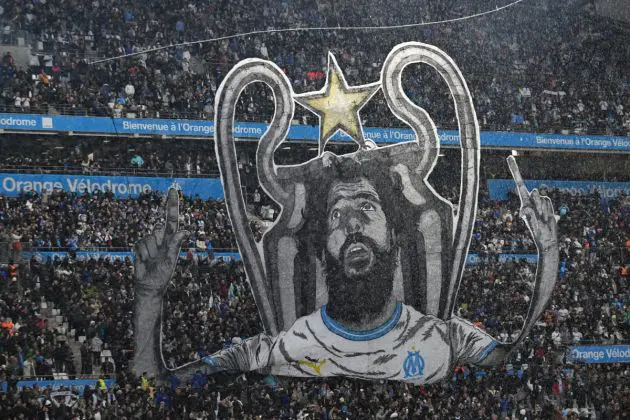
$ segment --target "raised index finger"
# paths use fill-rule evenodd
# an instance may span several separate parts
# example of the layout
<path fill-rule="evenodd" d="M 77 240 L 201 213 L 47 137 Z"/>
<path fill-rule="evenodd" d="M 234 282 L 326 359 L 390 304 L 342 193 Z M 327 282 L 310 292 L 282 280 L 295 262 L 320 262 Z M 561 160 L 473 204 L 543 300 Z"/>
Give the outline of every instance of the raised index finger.
<path fill-rule="evenodd" d="M 165 234 L 171 234 L 176 233 L 178 229 L 179 215 L 179 199 L 177 190 L 174 188 L 170 188 L 168 192 L 166 207 L 166 223 Z"/>
<path fill-rule="evenodd" d="M 526 186 L 519 169 L 515 159 L 513 156 L 508 156 L 507 160 L 509 168 L 517 186 L 518 193 L 522 206 L 529 202 L 530 193 Z"/>

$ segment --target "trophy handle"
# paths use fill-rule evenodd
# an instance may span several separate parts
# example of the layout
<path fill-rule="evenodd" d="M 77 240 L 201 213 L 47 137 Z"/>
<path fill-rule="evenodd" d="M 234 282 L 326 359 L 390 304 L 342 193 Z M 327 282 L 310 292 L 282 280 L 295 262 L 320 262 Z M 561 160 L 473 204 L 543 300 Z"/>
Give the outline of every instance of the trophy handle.
<path fill-rule="evenodd" d="M 451 256 L 452 269 L 446 278 L 448 285 L 444 310 L 440 317 L 450 318 L 455 302 L 455 297 L 465 264 L 475 220 L 479 182 L 480 145 L 478 124 L 470 92 L 460 70 L 449 56 L 437 47 L 417 42 L 399 44 L 389 54 L 384 65 L 382 79 L 382 88 L 390 109 L 400 119 L 409 124 L 416 133 L 417 141 L 425 150 L 425 154 L 414 171 L 417 175 L 424 175 L 424 181 L 428 184 L 427 180 L 435 163 L 439 148 L 437 129 L 428 114 L 409 99 L 403 91 L 401 79 L 402 72 L 407 65 L 415 63 L 427 64 L 437 70 L 448 86 L 455 103 L 455 110 L 459 128 L 461 149 L 461 179 L 460 194 L 456 218 L 453 222 L 453 232 Z"/>
<path fill-rule="evenodd" d="M 427 112 L 422 108 L 412 102 L 403 91 L 401 78 L 403 70 L 407 65 L 424 61 L 424 54 L 422 50 L 410 45 L 406 48 L 401 50 L 396 48 L 390 52 L 383 66 L 381 82 L 384 96 L 392 113 L 411 127 L 415 133 L 417 143 L 424 152 L 421 160 L 413 170 L 413 174 L 422 175 L 425 180 L 430 173 L 439 153 L 440 145 L 436 126 Z"/>
<path fill-rule="evenodd" d="M 227 206 L 238 246 L 243 258 L 244 267 L 252 288 L 253 293 L 266 333 L 276 335 L 279 331 L 272 298 L 268 293 L 271 289 L 265 268 L 264 256 L 252 236 L 246 211 L 245 202 L 240 188 L 241 184 L 233 132 L 233 126 L 236 104 L 244 88 L 251 83 L 258 82 L 264 83 L 272 90 L 275 101 L 275 112 L 270 126 L 260 139 L 257 154 L 258 177 L 261 185 L 269 196 L 284 207 L 291 198 L 287 191 L 292 191 L 289 185 L 281 185 L 273 157 L 274 151 L 287 136 L 294 110 L 291 86 L 286 76 L 274 63 L 258 59 L 249 59 L 240 62 L 228 73 L 217 91 L 215 104 L 216 150 Z"/>

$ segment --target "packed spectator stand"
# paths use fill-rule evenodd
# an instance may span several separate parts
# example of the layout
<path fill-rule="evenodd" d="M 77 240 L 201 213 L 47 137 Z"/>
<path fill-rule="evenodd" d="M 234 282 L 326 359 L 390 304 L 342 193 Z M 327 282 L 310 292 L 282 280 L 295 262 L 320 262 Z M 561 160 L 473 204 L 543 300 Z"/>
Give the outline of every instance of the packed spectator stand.
<path fill-rule="evenodd" d="M 0 147 L 3 151 L 0 161 L 0 171 L 7 173 L 54 173 L 96 175 L 125 175 L 161 177 L 218 177 L 218 168 L 214 155 L 214 144 L 213 140 L 201 141 L 189 141 L 178 139 L 159 140 L 151 139 L 105 139 L 96 137 L 46 137 L 21 134 L 6 134 L 0 140 Z"/>
<path fill-rule="evenodd" d="M 595 133 L 625 135 L 630 129 L 630 105 L 624 68 L 630 52 L 615 46 L 628 44 L 628 32 L 596 14 L 591 2 L 577 0 L 558 2 L 531 0 L 514 6 L 509 12 L 492 14 L 475 20 L 390 31 L 321 31 L 272 33 L 208 43 L 194 42 L 254 30 L 296 27 L 390 25 L 454 18 L 485 11 L 485 1 L 404 3 L 399 9 L 372 5 L 357 9 L 351 2 L 305 2 L 279 3 L 260 0 L 253 2 L 212 2 L 168 0 L 158 6 L 126 1 L 111 3 L 73 1 L 24 3 L 17 0 L 5 1 L 0 18 L 7 43 L 19 38 L 33 46 L 29 66 L 18 68 L 12 55 L 4 55 L 0 69 L 1 111 L 85 115 L 212 119 L 215 90 L 231 66 L 247 56 L 271 59 L 285 70 L 297 93 L 319 89 L 325 77 L 326 58 L 322 51 L 330 48 L 338 57 L 350 83 L 375 81 L 387 52 L 402 40 L 424 41 L 445 49 L 461 67 L 477 103 L 477 112 L 482 129 L 551 132 Z M 405 75 L 405 89 L 414 102 L 426 107 L 441 128 L 456 126 L 452 103 L 445 88 L 425 89 L 429 86 L 440 86 L 436 74 L 416 67 Z M 264 121 L 273 115 L 268 94 L 261 86 L 253 86 L 241 98 L 240 120 Z M 380 100 L 366 107 L 363 118 L 368 126 L 387 127 L 397 123 Z M 315 117 L 299 108 L 295 122 L 316 124 Z M 136 53 L 129 58 L 91 65 L 94 60 Z M 183 42 L 189 44 L 145 54 L 141 52 Z M 419 15 L 405 13 L 409 6 L 422 11 Z"/>
<path fill-rule="evenodd" d="M 401 419 L 422 415 L 471 417 L 509 414 L 548 418 L 554 410 L 574 410 L 590 417 L 596 411 L 601 418 L 628 410 L 629 372 L 624 366 L 563 364 L 568 345 L 591 343 L 612 344 L 627 342 L 630 326 L 626 240 L 630 237 L 628 226 L 630 215 L 627 200 L 612 200 L 603 211 L 598 196 L 572 196 L 551 191 L 553 199 L 568 209 L 560 221 L 562 258 L 560 280 L 549 309 L 527 341 L 500 370 L 487 371 L 458 367 L 450 380 L 442 384 L 420 387 L 392 383 L 374 384 L 346 380 L 308 381 L 248 375 L 233 382 L 214 378 L 196 378 L 187 389 L 172 390 L 175 378 L 167 385 L 135 383 L 128 372 L 132 349 L 133 267 L 131 260 L 33 259 L 26 264 L 18 282 L 5 282 L 4 311 L 16 325 L 10 335 L 3 329 L 2 352 L 7 380 L 18 374 L 45 377 L 56 372 L 116 375 L 119 384 L 107 390 L 96 391 L 69 407 L 53 402 L 54 410 L 89 411 L 95 407 L 109 417 L 122 415 L 130 397 L 147 416 L 168 412 L 177 417 L 192 399 L 208 417 L 218 410 L 222 419 L 243 414 L 292 418 L 322 411 L 331 416 L 390 418 L 396 412 Z M 198 358 L 261 331 L 257 312 L 239 263 L 227 263 L 187 256 L 182 258 L 168 292 L 164 310 L 164 355 L 167 366 L 176 366 Z M 498 261 L 499 254 L 509 249 L 507 235 L 525 236 L 526 230 L 518 215 L 517 201 L 495 202 L 488 199 L 481 205 L 473 249 L 481 254 L 481 263 L 467 268 L 460 289 L 475 292 L 459 294 L 458 314 L 482 326 L 497 338 L 510 342 L 523 320 L 535 267 L 525 261 Z M 71 343 L 85 336 L 84 344 L 73 358 L 65 343 L 57 343 L 56 336 L 68 336 L 48 329 L 38 306 L 43 296 L 64 313 L 72 329 Z M 30 410 L 42 410 L 52 397 L 43 392 L 40 404 Z M 445 395 L 458 396 L 452 404 L 445 403 Z M 17 414 L 21 408 L 15 399 L 10 405 Z M 154 221 L 159 220 L 161 209 L 158 205 Z M 185 404 L 180 394 L 190 392 Z M 189 205 L 183 198 L 182 209 Z M 64 196 L 71 201 L 78 197 Z"/>
<path fill-rule="evenodd" d="M 0 219 L 9 229 L 3 232 L 5 243 L 17 240 L 29 243 L 29 247 L 40 249 L 64 248 L 73 251 L 83 248 L 113 247 L 128 250 L 136 241 L 149 232 L 158 220 L 161 199 L 156 193 L 142 194 L 140 199 L 116 200 L 111 193 L 78 195 L 60 191 L 53 191 L 40 195 L 24 195 L 18 198 L 3 198 L 0 202 Z M 198 199 L 188 199 L 182 213 L 182 226 L 191 232 L 188 242 L 184 247 L 205 251 L 215 249 L 233 249 L 235 244 L 223 202 L 205 201 Z"/>
<path fill-rule="evenodd" d="M 597 193 L 577 195 L 548 190 L 559 215 L 561 264 L 552 302 L 526 342 L 498 369 L 486 370 L 457 365 L 448 381 L 425 386 L 343 379 L 303 380 L 248 374 L 237 377 L 196 375 L 189 384 L 172 375 L 164 381 L 131 374 L 134 264 L 131 259 L 75 258 L 78 250 L 127 249 L 163 218 L 163 195 L 154 193 L 124 200 L 108 194 L 74 194 L 58 191 L 0 198 L 0 243 L 12 244 L 0 258 L 0 304 L 0 383 L 6 380 L 7 390 L 0 390 L 1 418 L 52 418 L 327 419 L 627 418 L 630 409 L 630 370 L 627 365 L 568 363 L 566 347 L 578 344 L 618 344 L 630 341 L 630 200 L 624 196 L 605 202 Z M 24 2 L 8 0 L 0 5 L 3 43 L 27 38 L 35 55 L 28 68 L 19 68 L 9 54 L 0 63 L 0 112 L 59 113 L 81 115 L 208 119 L 213 117 L 214 92 L 231 66 L 244 57 L 269 58 L 284 68 L 298 93 L 321 88 L 327 47 L 333 48 L 350 83 L 374 81 L 387 51 L 401 40 L 421 40 L 443 47 L 461 67 L 472 90 L 482 129 L 629 135 L 630 107 L 626 76 L 628 32 L 596 16 L 588 1 L 531 1 L 515 7 L 518 13 L 490 15 L 482 20 L 400 31 L 362 34 L 341 31 L 275 34 L 167 49 L 91 66 L 90 61 L 186 41 L 194 41 L 246 30 L 287 27 L 409 23 L 408 5 L 385 13 L 381 4 L 359 10 L 350 2 L 207 2 L 49 1 Z M 198 358 L 262 331 L 257 311 L 240 263 L 213 259 L 213 252 L 236 247 L 224 203 L 181 196 L 181 226 L 192 232 L 164 300 L 163 349 L 165 362 L 170 368 Z M 531 254 L 537 252 L 519 215 L 517 197 L 499 203 L 482 192 L 471 250 L 480 257 L 477 264 L 466 267 L 456 312 L 503 341 L 513 340 L 527 310 L 535 265 L 524 260 L 499 258 L 503 253 Z M 4 136 L 0 164 L 2 172 L 66 173 L 204 177 L 217 175 L 213 143 L 175 140 L 88 139 L 52 139 L 61 149 L 29 136 Z M 560 154 L 536 159 L 522 171 L 532 178 L 628 180 L 627 157 L 580 155 Z M 428 110 L 440 127 L 451 128 L 456 124 L 450 100 L 444 91 L 424 89 L 438 84 L 435 74 L 413 68 L 405 80 L 409 96 Z M 250 183 L 252 228 L 259 239 L 265 225 L 260 208 L 269 200 L 255 188 L 252 145 L 241 145 L 242 177 Z M 271 116 L 268 92 L 253 86 L 242 96 L 239 120 L 264 121 Z M 16 388 L 18 379 L 95 378 L 92 390 Z M 427 2 L 422 18 L 427 21 L 484 10 L 484 1 L 471 1 L 450 10 L 441 2 Z M 397 124 L 378 97 L 365 111 L 365 125 L 386 127 Z M 508 176 L 502 150 L 486 160 L 484 179 Z M 446 197 L 453 198 L 454 175 L 439 167 L 431 180 Z M 23 250 L 67 250 L 68 258 L 23 258 Z M 279 161 L 307 160 L 307 146 L 285 151 Z M 295 122 L 315 125 L 314 117 L 299 109 Z"/>

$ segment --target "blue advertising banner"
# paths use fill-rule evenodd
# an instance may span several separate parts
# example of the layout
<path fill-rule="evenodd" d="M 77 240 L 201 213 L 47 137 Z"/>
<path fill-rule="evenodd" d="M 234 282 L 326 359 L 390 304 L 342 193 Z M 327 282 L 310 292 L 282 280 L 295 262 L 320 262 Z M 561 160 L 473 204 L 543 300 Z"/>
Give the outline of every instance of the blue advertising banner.
<path fill-rule="evenodd" d="M 85 388 L 88 386 L 95 389 L 97 382 L 96 378 L 93 380 L 30 380 L 18 381 L 16 385 L 17 389 L 21 390 L 25 388 L 31 388 L 36 385 L 41 389 L 50 387 L 54 391 L 58 391 L 61 387 L 68 388 L 74 387 L 78 391 L 79 395 L 83 395 Z M 105 379 L 104 381 L 108 389 L 112 386 L 116 384 L 116 381 L 112 379 Z M 5 393 L 7 390 L 7 383 L 3 382 L 0 387 Z"/>
<path fill-rule="evenodd" d="M 579 194 L 589 194 L 598 191 L 604 200 L 615 198 L 621 195 L 630 195 L 630 183 L 616 182 L 580 181 L 537 180 L 525 180 L 525 183 L 529 190 L 544 187 L 551 189 L 557 189 L 574 195 Z M 490 198 L 494 200 L 506 200 L 510 191 L 515 191 L 515 184 L 513 180 L 503 179 L 493 179 L 488 181 L 488 186 Z"/>
<path fill-rule="evenodd" d="M 227 263 L 233 261 L 240 261 L 241 259 L 240 253 L 236 252 L 213 252 L 214 260 L 215 261 L 221 260 Z M 208 251 L 193 251 L 193 254 L 200 258 L 208 258 Z M 183 251 L 179 253 L 181 258 L 183 259 L 187 257 L 187 253 Z"/>
<path fill-rule="evenodd" d="M 467 255 L 466 264 L 469 265 L 476 265 L 480 263 L 481 261 L 479 256 L 475 253 L 470 253 Z"/>
<path fill-rule="evenodd" d="M 535 264 L 538 260 L 538 254 L 522 254 L 502 253 L 504 254 L 499 254 L 498 259 L 501 262 L 505 262 L 511 260 L 520 261 L 525 260 L 529 263 Z M 469 265 L 476 265 L 482 262 L 480 257 L 475 253 L 469 253 L 467 257 L 466 264 Z"/>
<path fill-rule="evenodd" d="M 511 260 L 519 261 L 524 260 L 529 263 L 533 264 L 537 263 L 538 259 L 538 254 L 514 254 L 504 253 L 499 255 L 499 259 L 498 257 L 499 262 L 505 262 Z"/>
<path fill-rule="evenodd" d="M 102 258 L 109 258 L 113 260 L 123 260 L 126 258 L 130 258 L 133 262 L 134 258 L 134 254 L 130 252 L 89 251 L 77 251 L 75 254 L 75 259 L 79 260 L 83 260 L 92 258 L 97 259 Z M 45 262 L 48 258 L 53 259 L 57 258 L 62 259 L 68 257 L 68 252 L 64 251 L 23 251 L 22 255 L 25 259 L 29 259 L 34 256 L 38 256 Z"/>
<path fill-rule="evenodd" d="M 214 137 L 214 121 L 117 118 L 27 114 L 0 114 L 0 129 L 20 131 L 66 132 L 123 135 L 158 135 L 172 137 Z M 630 152 L 630 137 L 600 136 L 588 136 L 506 132 L 481 132 L 481 147 L 528 148 L 578 150 L 589 150 Z M 415 135 L 411 129 L 395 128 L 365 128 L 365 136 L 379 143 L 394 143 L 413 140 Z M 259 139 L 267 129 L 267 123 L 240 123 L 236 122 L 234 128 L 235 136 L 246 139 Z M 317 141 L 319 134 L 319 128 L 315 126 L 293 125 L 289 132 L 288 139 L 296 141 Z M 438 130 L 441 145 L 452 146 L 459 144 L 458 132 L 454 130 Z M 339 132 L 332 139 L 336 141 L 351 141 L 347 135 Z"/>
<path fill-rule="evenodd" d="M 75 258 L 79 260 L 93 258 L 97 259 L 99 258 L 122 259 L 129 258 L 133 261 L 136 256 L 133 252 L 86 251 L 85 251 L 76 251 Z M 57 257 L 63 259 L 68 256 L 68 252 L 64 251 L 34 251 L 24 251 L 23 255 L 25 259 L 29 259 L 33 256 L 38 256 L 44 260 L 51 258 L 53 259 Z M 499 261 L 504 262 L 513 259 L 517 261 L 524 260 L 530 263 L 536 263 L 538 259 L 538 254 L 509 254 L 499 254 Z M 242 260 L 239 252 L 213 252 L 214 261 L 221 260 L 227 262 Z M 467 257 L 466 264 L 471 265 L 476 265 L 481 263 L 480 257 L 475 253 L 469 253 Z M 204 251 L 193 251 L 193 254 L 200 258 L 208 258 L 208 252 Z M 187 258 L 187 251 L 181 251 L 179 257 L 183 259 Z"/>
<path fill-rule="evenodd" d="M 137 197 L 143 192 L 157 191 L 166 192 L 171 187 L 179 188 L 187 196 L 198 196 L 203 199 L 213 199 L 217 200 L 223 198 L 223 189 L 220 179 L 190 178 L 167 178 L 120 176 L 93 176 L 49 174 L 8 174 L 0 173 L 0 194 L 10 197 L 18 196 L 22 193 L 50 191 L 57 189 L 75 193 L 111 191 L 117 197 L 122 198 Z"/>
<path fill-rule="evenodd" d="M 597 364 L 600 363 L 630 363 L 630 345 L 616 345 L 604 346 L 576 346 L 568 348 L 566 357 L 568 362 L 577 363 Z"/>
<path fill-rule="evenodd" d="M 135 254 L 132 252 L 88 251 L 77 251 L 75 254 L 75 259 L 79 260 L 83 260 L 92 258 L 96 259 L 103 258 L 109 258 L 113 260 L 123 260 L 129 257 L 132 262 L 135 258 Z M 67 251 L 23 251 L 23 257 L 28 260 L 34 256 L 38 256 L 45 261 L 49 258 L 53 259 L 58 258 L 63 259 L 69 256 Z M 240 260 L 241 258 L 239 252 L 214 252 L 214 261 L 221 260 L 226 262 L 230 262 L 234 260 Z M 194 251 L 193 253 L 200 258 L 208 258 L 208 252 L 202 252 Z M 187 257 L 187 253 L 183 250 L 180 254 L 180 258 L 184 259 Z"/>

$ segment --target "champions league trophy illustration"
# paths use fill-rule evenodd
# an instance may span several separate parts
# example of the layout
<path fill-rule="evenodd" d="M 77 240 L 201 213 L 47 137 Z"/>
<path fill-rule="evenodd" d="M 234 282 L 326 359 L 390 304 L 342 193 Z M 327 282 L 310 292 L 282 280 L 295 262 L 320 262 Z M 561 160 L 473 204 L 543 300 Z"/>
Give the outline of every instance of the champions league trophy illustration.
<path fill-rule="evenodd" d="M 557 228 L 550 199 L 527 190 L 513 158 L 507 158 L 521 201 L 521 213 L 540 252 L 534 290 L 521 333 L 513 343 L 499 343 L 487 333 L 453 314 L 456 296 L 468 252 L 477 208 L 480 154 L 479 129 L 470 93 L 461 73 L 449 56 L 434 46 L 414 42 L 397 45 L 385 60 L 379 82 L 349 87 L 334 57 L 330 54 L 326 84 L 321 91 L 295 94 L 287 77 L 275 63 L 258 59 L 243 60 L 228 73 L 217 92 L 215 117 L 217 154 L 228 210 L 245 269 L 266 332 L 196 362 L 169 371 L 163 364 L 160 345 L 162 298 L 175 268 L 179 248 L 188 233 L 179 231 L 177 193 L 169 190 L 166 224 L 136 244 L 137 266 L 134 370 L 138 373 L 189 375 L 200 369 L 208 373 L 256 370 L 281 375 L 307 377 L 334 376 L 430 383 L 446 377 L 455 363 L 494 366 L 525 338 L 549 301 L 556 279 L 558 263 Z M 233 127 L 236 103 L 247 84 L 263 82 L 274 92 L 275 112 L 269 128 L 260 140 L 255 159 L 261 187 L 283 210 L 258 244 L 251 233 L 238 170 Z M 406 66 L 421 62 L 436 69 L 449 88 L 455 104 L 461 143 L 461 177 L 460 198 L 457 207 L 438 194 L 427 181 L 436 162 L 440 146 L 435 125 L 426 111 L 411 102 L 402 89 L 401 75 Z M 288 136 L 296 102 L 320 117 L 319 156 L 299 165 L 281 166 L 274 164 L 274 152 Z M 393 115 L 414 129 L 416 140 L 379 147 L 365 138 L 358 113 L 380 88 Z M 358 151 L 340 156 L 324 150 L 328 140 L 341 129 L 358 144 Z"/>

